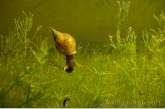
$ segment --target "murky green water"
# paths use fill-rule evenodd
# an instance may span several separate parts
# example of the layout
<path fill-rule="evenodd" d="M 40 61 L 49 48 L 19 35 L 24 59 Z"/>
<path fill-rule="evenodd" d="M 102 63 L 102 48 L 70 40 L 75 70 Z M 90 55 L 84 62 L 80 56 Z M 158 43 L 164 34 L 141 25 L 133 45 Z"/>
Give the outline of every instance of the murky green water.
<path fill-rule="evenodd" d="M 140 108 L 153 107 L 160 108 L 165 107 L 164 101 L 165 101 L 165 49 L 165 13 L 163 12 L 165 0 L 133 0 L 131 2 L 121 2 L 106 0 L 83 0 L 79 1 L 73 0 L 55 0 L 43 1 L 39 0 L 35 1 L 17 1 L 9 2 L 0 0 L 1 7 L 0 14 L 0 72 L 0 107 L 39 107 L 83 107 L 109 107 L 107 108 L 114 107 L 131 107 Z M 65 40 L 70 38 L 65 35 L 53 30 L 55 42 L 53 41 L 53 37 L 50 31 L 49 26 L 61 32 L 65 32 L 71 34 L 76 40 L 78 45 L 80 42 L 82 46 L 77 46 L 78 53 L 73 58 L 73 54 L 69 55 L 69 54 L 62 55 L 63 51 L 74 48 L 74 40 L 71 45 L 70 42 Z M 91 55 L 91 48 L 94 48 Z M 54 42 L 56 45 L 56 51 L 55 49 Z M 138 39 L 142 37 L 142 41 Z M 11 28 L 9 32 L 9 27 Z"/>
<path fill-rule="evenodd" d="M 0 3 L 1 7 L 0 14 L 0 34 L 4 35 L 8 35 L 9 27 L 13 27 L 14 24 L 12 19 L 20 17 L 22 14 L 23 9 L 26 13 L 31 12 L 34 16 L 33 32 L 32 30 L 30 34 L 33 34 L 35 30 L 39 25 L 43 26 L 41 33 L 42 37 L 47 37 L 49 40 L 49 44 L 52 45 L 54 44 L 51 34 L 48 27 L 50 26 L 62 32 L 70 33 L 77 41 L 77 43 L 81 43 L 85 47 L 89 42 L 89 47 L 95 47 L 97 44 L 102 46 L 108 42 L 109 42 L 108 34 L 112 35 L 116 34 L 117 25 L 116 16 L 118 9 L 117 0 L 47 0 L 49 1 L 41 0 L 19 0 L 11 1 L 1 0 Z M 159 15 L 161 10 L 165 10 L 165 0 L 130 0 L 131 2 L 129 13 L 125 23 L 121 29 L 121 34 L 125 35 L 127 28 L 131 26 L 137 35 L 141 38 L 142 31 L 146 29 L 151 29 L 149 28 L 155 29 L 158 27 L 157 23 L 152 14 Z"/>

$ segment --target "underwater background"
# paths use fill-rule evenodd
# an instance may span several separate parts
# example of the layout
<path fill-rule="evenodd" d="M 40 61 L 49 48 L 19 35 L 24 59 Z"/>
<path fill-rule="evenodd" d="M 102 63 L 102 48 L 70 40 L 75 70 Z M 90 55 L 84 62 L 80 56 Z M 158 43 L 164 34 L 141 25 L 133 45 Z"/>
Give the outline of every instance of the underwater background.
<path fill-rule="evenodd" d="M 31 12 L 34 16 L 34 22 L 32 30 L 32 34 L 37 26 L 42 25 L 42 31 L 39 32 L 42 34 L 42 37 L 48 37 L 49 44 L 53 45 L 54 43 L 52 39 L 49 27 L 50 26 L 62 32 L 70 33 L 76 40 L 79 45 L 80 41 L 84 47 L 88 44 L 91 49 L 97 45 L 104 46 L 105 43 L 109 42 L 108 35 L 115 35 L 117 29 L 117 25 L 116 16 L 118 9 L 117 0 L 60 0 L 51 0 L 47 1 L 41 0 L 32 0 L 28 1 L 24 0 L 19 0 L 11 1 L 1 0 L 0 3 L 1 8 L 0 13 L 1 17 L 0 18 L 0 33 L 4 35 L 8 34 L 9 27 L 13 27 L 14 25 L 13 19 L 18 17 L 22 15 L 22 11 L 25 11 L 27 13 Z M 156 21 L 153 16 L 153 14 L 158 15 L 161 13 L 161 10 L 165 10 L 165 0 L 130 0 L 131 3 L 128 16 L 124 24 L 121 29 L 121 34 L 126 35 L 126 29 L 131 26 L 138 36 L 141 37 L 143 30 L 153 28 L 151 29 L 156 29 L 158 26 Z M 129 0 L 124 0 L 127 1 Z"/>
<path fill-rule="evenodd" d="M 40 0 L 31 1 L 21 0 L 9 1 L 1 0 L 0 3 L 0 64 L 0 106 L 4 108 L 19 107 L 25 108 L 40 107 L 49 107 L 53 108 L 60 107 L 79 107 L 83 108 L 122 107 L 146 108 L 151 107 L 161 108 L 165 107 L 165 12 L 165 0 L 127 0 L 123 1 L 111 0 Z M 70 35 L 66 34 L 62 34 L 59 32 L 71 34 L 74 38 L 64 37 Z M 65 50 L 72 51 L 70 55 L 64 53 Z M 77 52 L 75 55 L 75 46 L 74 39 L 76 40 L 77 46 L 76 48 Z"/>

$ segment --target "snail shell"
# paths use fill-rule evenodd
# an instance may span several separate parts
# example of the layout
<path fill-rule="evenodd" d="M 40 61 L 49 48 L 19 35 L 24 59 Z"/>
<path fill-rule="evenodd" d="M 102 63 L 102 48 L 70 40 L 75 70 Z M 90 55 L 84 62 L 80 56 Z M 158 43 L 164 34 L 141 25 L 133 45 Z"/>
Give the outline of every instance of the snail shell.
<path fill-rule="evenodd" d="M 54 37 L 55 45 L 56 48 L 58 52 L 59 52 L 64 55 L 72 55 L 76 53 L 76 42 L 74 38 L 69 34 L 65 33 L 62 33 L 52 28 L 51 29 L 52 33 Z"/>
<path fill-rule="evenodd" d="M 66 55 L 66 66 L 64 68 L 65 71 L 69 73 L 71 73 L 74 69 L 74 68 L 77 64 L 73 58 L 73 56 L 76 52 L 76 42 L 74 38 L 70 35 L 66 33 L 62 33 L 52 28 L 50 28 L 52 32 L 53 37 L 54 35 L 55 46 L 58 52 L 64 55 Z"/>

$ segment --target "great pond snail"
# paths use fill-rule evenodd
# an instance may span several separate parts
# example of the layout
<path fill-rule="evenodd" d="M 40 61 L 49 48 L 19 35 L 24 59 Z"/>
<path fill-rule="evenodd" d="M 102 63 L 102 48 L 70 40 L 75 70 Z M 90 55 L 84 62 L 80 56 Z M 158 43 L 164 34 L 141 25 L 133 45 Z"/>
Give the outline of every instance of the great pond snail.
<path fill-rule="evenodd" d="M 76 42 L 74 38 L 69 34 L 65 33 L 62 33 L 50 27 L 52 34 L 54 38 L 55 44 L 55 46 L 58 52 L 66 56 L 66 66 L 62 69 L 69 73 L 70 73 L 75 69 L 73 68 L 77 65 L 81 67 L 83 67 L 74 61 L 76 60 L 73 59 L 74 55 L 76 52 Z"/>

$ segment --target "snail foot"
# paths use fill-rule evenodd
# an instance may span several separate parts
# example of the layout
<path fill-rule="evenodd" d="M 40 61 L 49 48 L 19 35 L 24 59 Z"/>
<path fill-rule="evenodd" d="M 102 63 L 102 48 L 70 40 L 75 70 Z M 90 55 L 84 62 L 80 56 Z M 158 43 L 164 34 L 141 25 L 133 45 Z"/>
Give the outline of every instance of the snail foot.
<path fill-rule="evenodd" d="M 68 65 L 67 65 L 65 66 L 64 66 L 63 70 L 69 73 L 70 73 L 74 70 L 73 69 L 68 67 Z"/>

